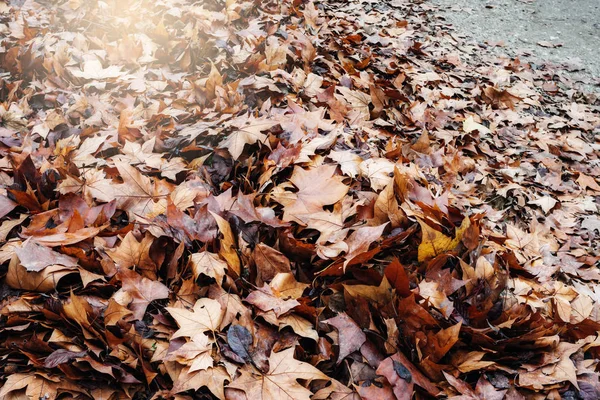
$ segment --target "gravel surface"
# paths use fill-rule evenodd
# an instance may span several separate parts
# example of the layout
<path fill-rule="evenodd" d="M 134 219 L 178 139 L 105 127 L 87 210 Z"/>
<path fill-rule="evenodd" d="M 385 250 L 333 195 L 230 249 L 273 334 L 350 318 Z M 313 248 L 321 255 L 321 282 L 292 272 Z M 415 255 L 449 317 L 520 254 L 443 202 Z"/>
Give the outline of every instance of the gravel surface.
<path fill-rule="evenodd" d="M 497 54 L 517 56 L 526 61 L 546 64 L 550 68 L 555 68 L 558 74 L 564 74 L 566 79 L 576 81 L 582 89 L 600 91 L 600 4 L 598 0 L 432 0 L 430 1 L 441 9 L 441 17 L 456 28 L 455 36 L 466 38 L 465 43 L 475 42 L 478 47 L 484 46 L 490 48 Z"/>

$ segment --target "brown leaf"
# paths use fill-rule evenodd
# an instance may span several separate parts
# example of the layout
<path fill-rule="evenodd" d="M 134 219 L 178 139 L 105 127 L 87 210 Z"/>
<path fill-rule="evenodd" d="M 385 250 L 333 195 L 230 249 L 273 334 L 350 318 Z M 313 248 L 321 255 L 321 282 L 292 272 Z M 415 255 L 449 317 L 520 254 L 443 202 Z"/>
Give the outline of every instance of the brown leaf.
<path fill-rule="evenodd" d="M 291 273 L 291 267 L 289 259 L 280 252 L 262 243 L 256 245 L 253 254 L 257 270 L 257 284 L 261 285 L 272 280 L 278 273 Z"/>
<path fill-rule="evenodd" d="M 382 362 L 377 369 L 377 374 L 385 377 L 392 386 L 395 397 L 399 400 L 410 400 L 412 397 L 414 384 L 411 372 L 399 361 L 392 359 L 394 358 L 389 357 Z"/>
<path fill-rule="evenodd" d="M 282 191 L 274 195 L 275 199 L 284 206 L 285 213 L 284 218 L 285 221 L 295 221 L 302 223 L 308 219 L 311 214 L 323 211 L 323 206 L 333 204 L 342 199 L 347 193 L 348 187 L 342 183 L 342 177 L 335 176 L 335 165 L 324 165 L 320 167 L 306 170 L 296 166 L 289 182 L 294 184 L 298 191 L 294 193 L 292 192 Z"/>
<path fill-rule="evenodd" d="M 252 399 L 271 400 L 310 400 L 312 392 L 299 384 L 296 379 L 301 379 L 309 382 L 313 380 L 328 380 L 329 378 L 316 368 L 307 363 L 298 361 L 294 357 L 294 347 L 277 353 L 274 351 L 269 359 L 269 370 L 263 374 L 250 367 L 241 369 L 241 376 L 233 380 L 227 387 L 244 391 L 247 397 Z"/>
<path fill-rule="evenodd" d="M 190 258 L 190 262 L 195 280 L 202 274 L 215 279 L 218 284 L 221 284 L 226 273 L 228 265 L 223 261 L 216 254 L 205 251 L 200 253 L 192 254 Z"/>
<path fill-rule="evenodd" d="M 220 304 L 215 300 L 207 298 L 202 298 L 197 301 L 194 306 L 192 312 L 183 308 L 167 307 L 166 309 L 177 322 L 180 328 L 172 337 L 175 338 L 183 336 L 192 337 L 198 332 L 213 331 L 218 331 L 223 317 L 223 311 Z"/>
<path fill-rule="evenodd" d="M 2 218 L 12 211 L 18 204 L 11 200 L 7 197 L 3 195 L 0 195 L 0 218 Z"/>
<path fill-rule="evenodd" d="M 365 334 L 359 326 L 345 313 L 340 313 L 339 315 L 333 318 L 322 321 L 324 323 L 335 327 L 339 335 L 339 354 L 337 362 L 338 365 L 350 354 L 359 349 L 367 339 Z"/>
<path fill-rule="evenodd" d="M 409 283 L 410 283 L 404 267 L 400 263 L 397 258 L 394 258 L 390 264 L 389 263 L 385 270 L 385 275 L 390 283 L 396 290 L 399 295 L 403 297 L 407 297 L 411 294 Z"/>
<path fill-rule="evenodd" d="M 135 237 L 133 232 L 128 232 L 117 248 L 107 250 L 108 254 L 115 262 L 120 269 L 130 269 L 133 267 L 139 268 L 145 270 L 156 271 L 156 265 L 150 256 L 150 247 L 152 244 L 154 239 L 151 235 L 147 234 L 139 242 Z"/>
<path fill-rule="evenodd" d="M 216 221 L 220 231 L 223 236 L 219 253 L 227 262 L 228 265 L 237 276 L 239 276 L 241 272 L 241 267 L 238 255 L 235 249 L 235 239 L 229 223 L 224 219 L 211 211 L 211 214 Z"/>
<path fill-rule="evenodd" d="M 174 380 L 173 387 L 171 392 L 175 394 L 185 392 L 191 389 L 198 390 L 203 387 L 208 388 L 219 400 L 225 400 L 224 382 L 231 379 L 225 368 L 220 366 L 194 372 L 190 372 L 189 368 L 184 368 Z"/>
<path fill-rule="evenodd" d="M 55 289 L 61 279 L 70 274 L 77 273 L 77 271 L 71 267 L 67 267 L 60 265 L 53 265 L 46 267 L 38 272 L 28 272 L 26 268 L 19 264 L 19 260 L 16 255 L 11 260 L 8 269 L 6 280 L 7 285 L 13 288 L 18 289 L 40 292 L 48 292 Z"/>
<path fill-rule="evenodd" d="M 47 247 L 41 245 L 31 238 L 28 238 L 23 244 L 21 248 L 15 249 L 15 252 L 19 258 L 20 264 L 29 272 L 33 271 L 38 272 L 51 265 L 61 265 L 65 267 L 71 267 L 76 268 L 78 264 L 76 259 L 56 252 Z"/>
<path fill-rule="evenodd" d="M 164 284 L 141 276 L 132 270 L 123 269 L 118 272 L 118 276 L 123 285 L 122 289 L 132 298 L 128 306 L 132 312 L 135 319 L 139 320 L 143 319 L 147 306 L 153 301 L 169 297 L 169 290 Z"/>
<path fill-rule="evenodd" d="M 279 317 L 287 313 L 295 307 L 300 305 L 300 303 L 294 299 L 285 300 L 276 296 L 271 287 L 266 285 L 252 292 L 246 297 L 245 301 L 257 307 L 263 311 L 269 311 L 273 310 L 278 317 Z"/>

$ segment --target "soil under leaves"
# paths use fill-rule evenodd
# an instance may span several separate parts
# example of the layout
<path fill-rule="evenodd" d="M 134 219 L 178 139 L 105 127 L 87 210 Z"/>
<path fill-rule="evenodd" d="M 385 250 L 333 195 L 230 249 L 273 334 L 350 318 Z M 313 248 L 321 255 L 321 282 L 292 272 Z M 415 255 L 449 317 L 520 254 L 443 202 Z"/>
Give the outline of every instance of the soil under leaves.
<path fill-rule="evenodd" d="M 589 98 L 557 81 L 545 68 L 483 54 L 460 53 L 427 2 L 402 0 L 324 1 L 65 1 L 28 0 L 0 5 L 0 186 L 0 399 L 338 399 L 426 399 L 440 395 L 463 399 L 597 399 L 600 393 L 597 369 L 600 348 L 599 237 L 600 114 Z"/>

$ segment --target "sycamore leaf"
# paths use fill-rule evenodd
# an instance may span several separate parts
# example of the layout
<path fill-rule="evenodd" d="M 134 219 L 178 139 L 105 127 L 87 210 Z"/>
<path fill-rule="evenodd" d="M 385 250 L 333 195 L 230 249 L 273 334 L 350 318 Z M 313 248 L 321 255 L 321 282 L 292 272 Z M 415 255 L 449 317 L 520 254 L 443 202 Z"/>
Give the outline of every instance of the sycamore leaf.
<path fill-rule="evenodd" d="M 12 211 L 18 204 L 11 200 L 7 197 L 4 195 L 0 195 L 0 218 L 4 217 L 6 215 Z"/>
<path fill-rule="evenodd" d="M 311 214 L 323 211 L 323 206 L 333 204 L 341 200 L 346 194 L 349 188 L 341 182 L 343 178 L 335 175 L 336 165 L 325 165 L 307 170 L 296 166 L 290 180 L 298 190 L 297 192 L 282 192 L 275 195 L 275 200 L 284 205 L 285 209 L 284 221 L 297 221 L 301 223 L 309 218 Z"/>
<path fill-rule="evenodd" d="M 371 159 L 363 161 L 359 167 L 361 177 L 362 176 L 369 179 L 373 190 L 378 191 L 387 186 L 392 180 L 392 174 L 394 171 L 394 163 L 384 158 L 380 158 L 378 159 Z"/>
<path fill-rule="evenodd" d="M 84 195 L 88 200 L 94 198 L 99 201 L 108 202 L 115 199 L 115 188 L 111 180 L 105 178 L 105 174 L 102 170 L 90 169 L 83 174 L 83 179 L 76 178 L 69 175 L 67 178 L 60 183 L 59 188 L 60 193 L 64 194 L 69 193 L 76 193 L 82 191 Z"/>
<path fill-rule="evenodd" d="M 348 250 L 346 256 L 345 255 L 344 269 L 349 265 L 354 263 L 367 261 L 372 256 L 368 251 L 371 244 L 380 238 L 387 224 L 385 223 L 381 225 L 373 227 L 361 227 L 357 229 L 350 235 L 346 241 L 348 245 Z M 367 254 L 366 258 L 363 256 Z"/>
<path fill-rule="evenodd" d="M 227 264 L 219 258 L 217 254 L 211 253 L 207 251 L 202 251 L 204 252 L 193 254 L 190 258 L 190 263 L 196 280 L 202 274 L 215 279 L 217 283 L 221 283 L 226 274 Z"/>
<path fill-rule="evenodd" d="M 231 379 L 225 368 L 221 366 L 204 369 L 206 370 L 192 371 L 188 367 L 182 370 L 174 381 L 171 392 L 176 394 L 184 392 L 191 389 L 198 390 L 203 387 L 207 387 L 218 399 L 225 400 L 224 386 L 224 382 Z"/>
<path fill-rule="evenodd" d="M 273 292 L 277 297 L 284 298 L 289 298 L 296 299 L 302 296 L 304 290 L 310 286 L 309 284 L 301 283 L 297 281 L 292 273 L 278 273 L 272 280 L 269 286 L 270 286 Z"/>
<path fill-rule="evenodd" d="M 118 275 L 122 282 L 122 290 L 131 297 L 131 301 L 128 305 L 132 312 L 134 319 L 140 320 L 143 319 L 145 312 L 149 304 L 153 301 L 169 297 L 169 291 L 167 287 L 160 282 L 143 277 L 136 272 L 128 269 L 123 269 L 119 271 Z"/>
<path fill-rule="evenodd" d="M 192 337 L 199 332 L 212 331 L 218 331 L 223 315 L 223 311 L 218 301 L 207 298 L 200 298 L 195 304 L 191 311 L 182 308 L 170 307 L 165 308 L 177 322 L 180 329 L 174 333 L 173 338 L 182 337 L 180 336 Z"/>
<path fill-rule="evenodd" d="M 344 284 L 343 287 L 348 294 L 353 297 L 361 297 L 375 304 L 385 304 L 392 300 L 392 288 L 387 278 L 384 276 L 379 286 L 365 285 L 350 285 Z"/>
<path fill-rule="evenodd" d="M 340 99 L 342 99 L 347 102 L 350 107 L 357 112 L 359 116 L 363 119 L 368 120 L 370 116 L 369 106 L 371 103 L 371 97 L 369 94 L 359 91 L 350 89 L 346 87 L 342 86 L 338 86 L 337 89 L 341 94 L 341 96 L 335 95 Z"/>
<path fill-rule="evenodd" d="M 17 219 L 4 221 L 0 226 L 0 243 L 2 243 L 6 241 L 7 237 L 10 233 L 15 227 L 21 225 L 26 218 L 29 217 L 25 214 L 21 214 Z"/>
<path fill-rule="evenodd" d="M 323 388 L 316 392 L 312 399 L 315 400 L 325 400 L 329 399 L 334 400 L 362 400 L 358 393 L 355 392 L 350 388 L 338 381 L 334 379 L 330 379 L 332 384 Z"/>
<path fill-rule="evenodd" d="M 168 353 L 164 360 L 169 361 L 176 361 L 181 364 L 190 366 L 189 372 L 192 372 L 200 370 L 205 370 L 213 366 L 212 350 L 213 346 L 213 342 L 203 333 L 199 333 L 192 337 L 190 341 L 177 349 L 177 350 Z"/>
<path fill-rule="evenodd" d="M 157 194 L 149 177 L 142 175 L 138 169 L 125 162 L 115 161 L 115 164 L 124 182 L 125 183 L 116 186 L 118 205 L 117 207 L 127 211 L 129 215 L 133 218 L 137 215 L 144 216 L 152 210 L 154 200 L 157 199 Z"/>
<path fill-rule="evenodd" d="M 133 267 L 144 269 L 154 270 L 156 266 L 150 255 L 150 247 L 154 240 L 151 235 L 147 234 L 139 242 L 135 237 L 133 232 L 129 232 L 123 239 L 117 248 L 106 250 L 110 257 L 114 260 L 118 267 L 126 269 Z"/>
<path fill-rule="evenodd" d="M 252 368 L 246 368 L 241 370 L 241 375 L 226 387 L 245 391 L 247 399 L 264 400 L 310 400 L 312 392 L 299 384 L 296 380 L 301 379 L 309 382 L 313 380 L 329 380 L 329 378 L 318 369 L 307 363 L 298 361 L 294 357 L 294 347 L 278 352 L 273 352 L 269 359 L 269 371 L 263 374 Z"/>
<path fill-rule="evenodd" d="M 33 236 L 38 243 L 49 247 L 64 246 L 75 244 L 96 236 L 104 227 L 91 227 L 80 229 L 74 232 L 57 233 L 45 235 Z"/>
<path fill-rule="evenodd" d="M 481 124 L 478 123 L 474 121 L 473 116 L 470 116 L 464 120 L 463 123 L 463 131 L 467 133 L 471 133 L 471 132 L 475 131 L 479 132 L 482 136 L 484 135 L 488 135 L 491 133 L 490 129 Z"/>
<path fill-rule="evenodd" d="M 253 254 L 258 276 L 258 282 L 259 284 L 270 281 L 279 273 L 287 273 L 291 272 L 291 267 L 289 259 L 280 252 L 260 242 L 255 248 Z"/>
<path fill-rule="evenodd" d="M 432 281 L 429 282 L 424 280 L 419 283 L 419 294 L 427 300 L 443 314 L 445 318 L 449 318 L 454 310 L 454 306 L 452 302 L 447 298 L 445 293 L 439 288 L 438 282 Z"/>
<path fill-rule="evenodd" d="M 323 323 L 330 325 L 336 328 L 339 334 L 339 346 L 340 348 L 337 363 L 338 365 L 349 355 L 355 351 L 359 350 L 367 339 L 365 334 L 355 321 L 349 317 L 346 313 L 340 313 L 339 315 L 333 318 L 323 321 Z"/>
<path fill-rule="evenodd" d="M 360 166 L 363 160 L 359 155 L 349 150 L 344 151 L 331 151 L 327 156 L 339 164 L 341 169 L 344 174 L 353 178 L 359 174 L 360 170 Z"/>
<path fill-rule="evenodd" d="M 239 276 L 241 272 L 241 267 L 238 255 L 235 249 L 235 238 L 231 229 L 229 222 L 211 211 L 211 214 L 217 223 L 219 230 L 223 236 L 219 253 L 227 262 L 227 263 L 234 273 Z"/>
<path fill-rule="evenodd" d="M 265 143 L 267 135 L 261 132 L 266 131 L 278 124 L 278 122 L 253 118 L 254 117 L 249 117 L 244 121 L 240 119 L 233 123 L 234 130 L 221 145 L 222 147 L 227 148 L 234 159 L 238 159 L 242 155 L 245 144 L 253 144 L 257 142 Z"/>
<path fill-rule="evenodd" d="M 384 376 L 392 386 L 395 397 L 398 400 L 411 400 L 413 393 L 414 382 L 412 374 L 408 368 L 401 362 L 396 360 L 391 357 L 388 357 L 380 364 L 376 371 L 378 375 Z"/>
<path fill-rule="evenodd" d="M 70 71 L 73 75 L 79 78 L 87 79 L 92 80 L 102 80 L 110 78 L 115 78 L 121 76 L 123 73 L 120 66 L 112 65 L 106 68 L 104 68 L 99 60 L 93 58 L 93 60 L 84 61 L 82 70 L 71 68 Z"/>
<path fill-rule="evenodd" d="M 529 204 L 534 204 L 540 206 L 546 215 L 557 203 L 557 200 L 549 196 L 542 196 L 535 200 L 529 201 Z"/>
<path fill-rule="evenodd" d="M 270 286 L 266 285 L 263 287 L 250 293 L 246 298 L 246 302 L 254 305 L 263 311 L 269 311 L 273 310 L 278 317 L 282 316 L 300 304 L 297 300 L 293 299 L 286 300 L 286 299 L 278 297 L 274 292 Z"/>
<path fill-rule="evenodd" d="M 47 247 L 39 244 L 31 238 L 28 238 L 23 244 L 21 248 L 15 249 L 15 252 L 19 258 L 20 264 L 28 271 L 34 271 L 38 272 L 51 265 L 61 265 L 67 267 L 77 267 L 77 260 L 73 258 L 54 251 Z"/>
<path fill-rule="evenodd" d="M 455 237 L 453 238 L 447 236 L 441 232 L 431 227 L 420 219 L 418 220 L 422 230 L 422 241 L 418 248 L 418 260 L 421 262 L 446 252 L 453 250 L 461 241 L 463 234 L 470 225 L 470 221 L 466 216 L 460 227 L 456 229 Z"/>
<path fill-rule="evenodd" d="M 0 398 L 4 398 L 10 393 L 17 390 L 22 389 L 26 387 L 30 384 L 36 380 L 36 376 L 32 374 L 22 374 L 18 373 L 9 375 L 7 379 L 0 390 Z"/>
<path fill-rule="evenodd" d="M 48 292 L 55 289 L 61 279 L 70 274 L 77 273 L 77 270 L 72 267 L 66 267 L 62 265 L 50 265 L 42 269 L 38 272 L 34 271 L 29 271 L 20 264 L 19 260 L 15 254 L 9 264 L 6 276 L 6 283 L 10 288 L 40 292 Z"/>

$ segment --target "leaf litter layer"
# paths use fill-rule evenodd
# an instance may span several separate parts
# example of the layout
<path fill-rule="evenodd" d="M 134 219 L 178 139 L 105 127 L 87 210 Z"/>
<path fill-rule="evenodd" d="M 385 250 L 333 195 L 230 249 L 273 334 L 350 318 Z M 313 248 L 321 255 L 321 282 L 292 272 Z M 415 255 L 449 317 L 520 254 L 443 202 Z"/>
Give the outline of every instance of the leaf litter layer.
<path fill-rule="evenodd" d="M 0 358 L 0 398 L 155 399 L 403 399 L 445 396 L 458 399 L 599 398 L 598 372 L 600 317 L 598 283 L 599 115 L 597 106 L 542 67 L 459 51 L 429 4 L 416 1 L 309 2 L 162 1 L 52 2 L 27 0 L 0 4 L 1 53 L 0 112 L 0 240 Z"/>

